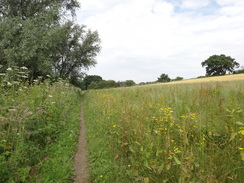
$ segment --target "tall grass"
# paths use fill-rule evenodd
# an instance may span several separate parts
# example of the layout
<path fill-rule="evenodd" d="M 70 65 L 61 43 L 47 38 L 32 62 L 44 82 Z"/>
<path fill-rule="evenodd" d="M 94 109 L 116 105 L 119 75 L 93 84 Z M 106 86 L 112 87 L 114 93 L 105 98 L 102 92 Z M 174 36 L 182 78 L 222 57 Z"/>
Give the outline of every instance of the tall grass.
<path fill-rule="evenodd" d="M 119 183 L 130 182 L 142 182 L 146 183 L 151 182 L 177 182 L 181 183 L 198 182 L 232 182 L 241 183 L 244 179 L 244 94 L 244 85 L 243 80 L 231 82 L 213 82 L 193 84 L 182 84 L 136 87 L 123 89 L 93 90 L 88 93 L 85 100 L 85 118 L 87 126 L 87 136 L 90 165 L 90 182 L 115 182 Z"/>
<path fill-rule="evenodd" d="M 43 83 L 43 78 L 36 79 L 31 86 L 27 81 L 27 76 L 28 70 L 24 67 L 20 68 L 19 67 L 8 68 L 6 72 L 0 74 L 0 182 L 12 183 L 25 182 L 73 182 L 74 173 L 73 166 L 73 156 L 75 149 L 79 128 L 79 109 L 80 111 L 79 91 L 75 88 L 71 87 L 67 82 L 60 80 L 54 82 L 47 78 Z"/>

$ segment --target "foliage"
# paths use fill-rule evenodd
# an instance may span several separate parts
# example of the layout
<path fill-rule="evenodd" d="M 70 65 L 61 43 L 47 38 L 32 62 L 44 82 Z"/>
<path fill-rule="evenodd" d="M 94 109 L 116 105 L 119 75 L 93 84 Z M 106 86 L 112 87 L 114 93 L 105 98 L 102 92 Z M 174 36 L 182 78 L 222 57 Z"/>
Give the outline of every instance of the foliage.
<path fill-rule="evenodd" d="M 229 72 L 229 73 L 233 73 L 235 67 L 239 68 L 239 63 L 236 62 L 235 59 L 230 57 L 231 56 L 226 56 L 223 54 L 219 55 L 213 55 L 208 58 L 208 59 L 201 63 L 202 65 L 202 67 L 206 67 L 206 76 L 213 76 L 224 75 Z"/>
<path fill-rule="evenodd" d="M 95 83 L 99 82 L 103 80 L 101 76 L 95 75 L 88 75 L 84 77 L 83 81 L 85 88 L 85 89 L 89 89 L 88 88 L 91 83 Z"/>
<path fill-rule="evenodd" d="M 92 82 L 88 87 L 88 89 L 97 89 L 112 88 L 117 87 L 117 85 L 115 81 L 113 80 L 101 80 L 103 81 L 96 82 Z"/>
<path fill-rule="evenodd" d="M 133 80 L 119 81 L 117 82 L 113 80 L 103 80 L 101 76 L 95 75 L 88 75 L 86 76 L 85 76 L 82 83 L 83 83 L 84 87 L 84 88 L 81 89 L 101 89 L 108 88 L 123 87 L 132 86 L 136 84 Z"/>
<path fill-rule="evenodd" d="M 29 68 L 29 73 L 30 77 L 35 79 L 39 76 L 54 75 L 64 78 L 68 78 L 75 83 L 82 77 L 81 69 L 88 69 L 96 64 L 95 58 L 100 49 L 100 41 L 97 31 L 93 32 L 84 26 L 76 25 L 72 21 L 68 20 L 69 12 L 73 15 L 75 14 L 75 9 L 79 7 L 78 1 L 74 0 L 61 0 L 49 1 L 51 0 L 39 1 L 19 0 L 17 1 L 7 0 L 1 2 L 0 6 L 2 7 L 0 14 L 0 64 L 4 65 L 5 69 L 14 65 L 21 67 L 21 66 L 25 66 Z"/>
<path fill-rule="evenodd" d="M 39 78 L 30 86 L 28 80 L 28 71 L 26 67 L 13 67 L 7 69 L 5 73 L 0 73 L 0 182 L 8 183 L 13 182 L 19 183 L 24 182 L 73 182 L 74 175 L 73 164 L 73 155 L 75 151 L 79 129 L 80 90 L 71 86 L 66 82 L 60 79 L 54 83 L 51 78 L 42 82 L 43 78 Z"/>
<path fill-rule="evenodd" d="M 125 86 L 132 86 L 136 84 L 133 80 L 126 80 L 125 82 Z"/>
<path fill-rule="evenodd" d="M 80 7 L 80 6 L 77 0 L 44 0 L 40 1 L 40 0 L 35 1 L 25 0 L 4 0 L 0 2 L 0 8 L 1 6 L 0 13 L 0 17 L 19 17 L 23 20 L 24 20 L 31 17 L 38 16 L 40 12 L 44 10 L 51 9 L 53 9 L 57 4 L 64 9 L 70 11 L 74 16 L 75 12 L 75 9 Z M 60 16 L 60 14 L 65 12 L 63 12 L 60 8 L 60 12 L 56 12 L 58 13 L 56 17 Z"/>
<path fill-rule="evenodd" d="M 88 87 L 88 89 L 102 89 L 109 88 L 124 87 L 134 86 L 136 84 L 133 80 L 129 80 L 116 82 L 113 80 L 101 80 L 103 81 L 96 82 L 92 82 Z"/>
<path fill-rule="evenodd" d="M 234 182 L 239 183 L 243 182 L 244 142 L 244 110 L 243 80 L 239 81 L 215 83 L 163 85 L 114 89 L 98 90 L 89 91 L 89 95 L 85 96 L 85 118 L 87 126 L 87 135 L 89 155 L 90 178 L 90 182 L 115 182 L 119 183 L 126 182 L 148 182 L 152 183 L 163 182 Z"/>
<path fill-rule="evenodd" d="M 86 26 L 73 25 L 73 23 L 69 21 L 62 27 L 61 32 L 59 39 L 62 38 L 62 40 L 60 43 L 58 52 L 54 70 L 55 70 L 55 75 L 62 77 L 69 78 L 73 76 L 79 76 L 80 69 L 83 68 L 87 69 L 96 64 L 95 58 L 97 54 L 100 50 L 99 41 L 100 43 L 99 37 L 97 32 L 92 32 L 91 30 L 85 31 Z"/>
<path fill-rule="evenodd" d="M 168 75 L 163 73 L 164 74 L 161 74 L 157 81 L 158 82 L 162 82 L 163 83 L 168 82 L 172 81 L 171 80 Z"/>
<path fill-rule="evenodd" d="M 179 81 L 183 80 L 183 77 L 178 77 L 180 76 L 176 77 L 175 79 L 172 79 L 172 81 Z"/>
<path fill-rule="evenodd" d="M 154 81 L 152 82 L 140 82 L 139 85 L 143 85 L 156 84 L 158 82 Z"/>
<path fill-rule="evenodd" d="M 239 74 L 244 73 L 244 66 L 242 66 L 241 69 L 234 71 L 233 74 Z"/>
<path fill-rule="evenodd" d="M 46 25 L 50 25 L 53 21 L 51 20 L 52 12 L 44 12 L 40 17 L 34 17 L 31 19 L 22 20 L 18 17 L 12 18 L 6 18 L 0 22 L 0 26 L 4 28 L 0 30 L 2 36 L 0 41 L 1 45 L 1 49 L 3 49 L 3 56 L 1 60 L 0 59 L 0 64 L 4 65 L 5 69 L 9 66 L 17 65 L 18 67 L 25 66 L 30 68 L 30 76 L 36 78 L 39 76 L 43 76 L 51 73 L 52 66 L 54 62 L 49 56 L 51 50 L 53 50 L 53 43 L 51 43 L 54 38 L 57 37 L 56 33 L 56 29 L 57 25 L 51 27 L 47 29 Z"/>

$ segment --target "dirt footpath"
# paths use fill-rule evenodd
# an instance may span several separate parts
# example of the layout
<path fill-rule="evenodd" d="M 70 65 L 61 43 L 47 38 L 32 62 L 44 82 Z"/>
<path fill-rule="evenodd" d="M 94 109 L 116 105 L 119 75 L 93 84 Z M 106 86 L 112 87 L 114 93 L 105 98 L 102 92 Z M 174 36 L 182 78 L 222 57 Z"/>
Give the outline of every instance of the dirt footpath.
<path fill-rule="evenodd" d="M 80 121 L 80 132 L 78 142 L 78 148 L 77 152 L 75 156 L 75 161 L 74 165 L 77 176 L 75 179 L 75 182 L 78 183 L 88 183 L 88 164 L 86 146 L 86 138 L 85 140 L 86 134 L 86 130 L 84 118 L 83 109 L 83 104 L 81 104 Z"/>

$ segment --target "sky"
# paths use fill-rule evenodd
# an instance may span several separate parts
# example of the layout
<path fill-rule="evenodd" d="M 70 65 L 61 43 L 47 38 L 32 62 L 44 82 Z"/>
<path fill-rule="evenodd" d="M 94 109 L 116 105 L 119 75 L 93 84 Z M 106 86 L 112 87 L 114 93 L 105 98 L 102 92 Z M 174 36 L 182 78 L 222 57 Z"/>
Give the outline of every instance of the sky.
<path fill-rule="evenodd" d="M 101 51 L 96 58 L 98 64 L 87 72 L 88 75 L 99 75 L 105 80 L 112 80 L 119 81 L 132 80 L 138 83 L 156 81 L 161 74 L 165 73 L 172 79 L 179 76 L 185 79 L 195 78 L 206 74 L 205 68 L 201 67 L 201 63 L 213 55 L 217 55 L 224 54 L 233 58 L 242 66 L 244 66 L 244 0 L 79 0 L 81 7 L 76 13 L 76 23 L 85 25 L 90 29 L 94 31 L 98 31 L 101 41 Z"/>

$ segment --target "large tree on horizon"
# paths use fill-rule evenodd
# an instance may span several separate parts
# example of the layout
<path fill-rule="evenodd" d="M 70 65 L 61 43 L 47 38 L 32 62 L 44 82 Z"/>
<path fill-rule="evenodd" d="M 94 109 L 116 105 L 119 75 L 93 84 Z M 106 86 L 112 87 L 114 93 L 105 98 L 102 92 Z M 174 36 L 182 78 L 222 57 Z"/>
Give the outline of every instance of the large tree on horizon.
<path fill-rule="evenodd" d="M 237 68 L 241 65 L 235 61 L 235 59 L 229 56 L 227 56 L 223 54 L 220 55 L 213 55 L 208 58 L 208 59 L 201 63 L 202 67 L 206 67 L 206 76 L 213 76 L 224 75 L 228 73 L 233 73 L 235 68 Z"/>
<path fill-rule="evenodd" d="M 163 73 L 163 75 L 162 73 L 156 82 L 160 82 L 165 83 L 166 82 L 170 82 L 171 80 L 168 75 L 168 74 Z"/>

